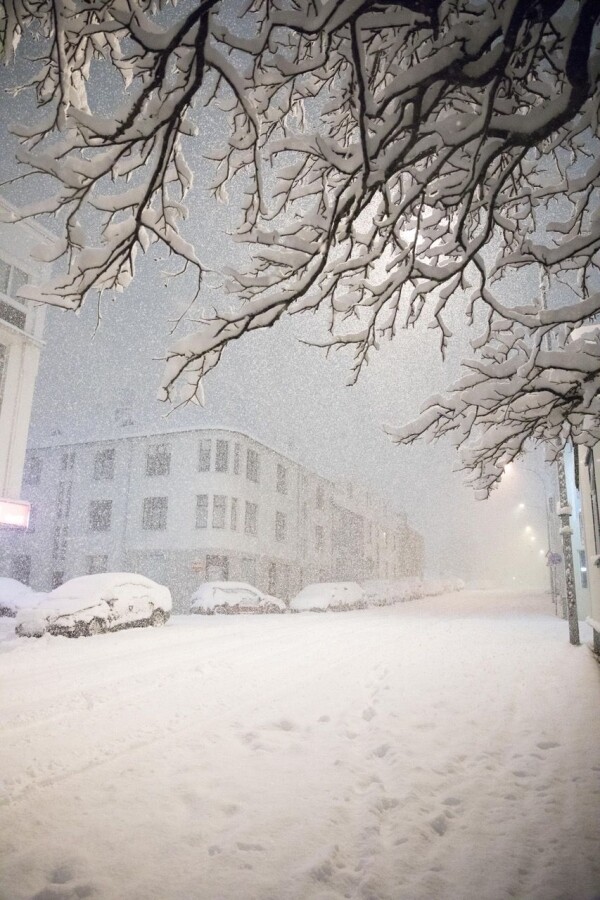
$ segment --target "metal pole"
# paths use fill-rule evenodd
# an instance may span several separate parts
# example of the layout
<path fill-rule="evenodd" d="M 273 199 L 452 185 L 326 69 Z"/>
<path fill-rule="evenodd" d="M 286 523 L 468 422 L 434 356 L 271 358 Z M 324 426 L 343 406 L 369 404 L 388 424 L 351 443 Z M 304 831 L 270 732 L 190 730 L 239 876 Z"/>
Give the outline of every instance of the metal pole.
<path fill-rule="evenodd" d="M 569 522 L 571 511 L 568 501 L 563 451 L 557 456 L 557 466 L 559 489 L 559 514 L 561 522 L 561 531 L 565 572 L 567 616 L 569 627 L 569 637 L 571 645 L 579 645 L 580 643 L 577 608 L 575 586 L 571 537 L 572 531 Z"/>

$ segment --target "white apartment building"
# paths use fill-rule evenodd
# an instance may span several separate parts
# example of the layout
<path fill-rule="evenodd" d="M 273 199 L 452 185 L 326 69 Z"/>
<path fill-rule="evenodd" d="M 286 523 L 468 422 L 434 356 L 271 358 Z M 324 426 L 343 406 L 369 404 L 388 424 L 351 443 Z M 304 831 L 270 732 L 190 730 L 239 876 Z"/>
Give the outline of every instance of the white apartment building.
<path fill-rule="evenodd" d="M 44 264 L 35 259 L 36 249 L 55 240 L 49 233 L 34 223 L 21 223 L 11 224 L 0 221 L 0 500 L 20 501 L 21 484 L 34 387 L 38 368 L 45 311 L 45 306 L 18 298 L 19 290 L 31 280 L 40 280 Z M 9 218 L 13 211 L 12 206 L 0 197 L 0 219 Z"/>
<path fill-rule="evenodd" d="M 272 594 L 288 598 L 306 584 L 316 581 L 398 577 L 423 574 L 423 540 L 400 515 L 371 494 L 347 484 L 335 484 L 248 435 L 225 429 L 197 429 L 121 436 L 116 439 L 37 448 L 28 450 L 23 491 L 32 506 L 31 524 L 27 534 L 5 536 L 6 563 L 4 572 L 44 591 L 74 576 L 102 571 L 136 571 L 171 587 L 177 611 L 187 610 L 191 594 L 203 580 L 245 580 Z"/>

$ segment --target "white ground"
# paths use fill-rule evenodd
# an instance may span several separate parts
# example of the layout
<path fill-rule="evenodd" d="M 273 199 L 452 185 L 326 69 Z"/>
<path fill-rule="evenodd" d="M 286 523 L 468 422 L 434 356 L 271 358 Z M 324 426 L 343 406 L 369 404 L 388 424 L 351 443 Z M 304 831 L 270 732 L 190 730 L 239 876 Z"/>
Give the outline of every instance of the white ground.
<path fill-rule="evenodd" d="M 73 641 L 66 638 L 14 639 L 7 619 L 0 647 L 0 772 L 4 778 L 0 815 L 0 896 L 3 900 L 85 898 L 108 900 L 468 900 L 588 900 L 600 894 L 600 668 L 586 646 L 570 647 L 566 623 L 555 618 L 547 597 L 463 593 L 367 611 L 261 617 L 175 617 L 166 628 L 135 630 Z"/>

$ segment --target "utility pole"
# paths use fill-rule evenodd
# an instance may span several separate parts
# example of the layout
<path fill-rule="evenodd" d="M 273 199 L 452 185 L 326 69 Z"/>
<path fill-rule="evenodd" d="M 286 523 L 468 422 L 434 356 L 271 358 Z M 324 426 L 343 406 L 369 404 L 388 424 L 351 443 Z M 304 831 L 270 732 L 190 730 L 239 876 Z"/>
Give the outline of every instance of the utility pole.
<path fill-rule="evenodd" d="M 571 513 L 571 509 L 568 500 L 563 450 L 556 459 L 559 488 L 559 507 L 558 512 L 561 522 L 561 531 L 565 575 L 567 616 L 569 628 L 569 636 L 571 645 L 579 645 L 580 643 L 577 607 L 573 565 L 572 544 L 571 536 L 572 532 L 569 521 Z"/>

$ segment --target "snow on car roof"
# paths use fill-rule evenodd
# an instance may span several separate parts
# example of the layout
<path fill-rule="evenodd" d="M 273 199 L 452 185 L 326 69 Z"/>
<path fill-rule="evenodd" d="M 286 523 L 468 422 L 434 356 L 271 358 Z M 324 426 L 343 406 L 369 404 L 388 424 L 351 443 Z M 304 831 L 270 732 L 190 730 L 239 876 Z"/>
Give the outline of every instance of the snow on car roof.
<path fill-rule="evenodd" d="M 134 573 L 118 573 L 101 573 L 77 577 L 66 582 L 52 591 L 49 597 L 54 598 L 67 598 L 75 597 L 79 599 L 96 598 L 99 593 L 117 588 L 126 584 L 130 585 L 135 584 L 148 588 L 163 587 L 144 576 Z"/>
<path fill-rule="evenodd" d="M 318 597 L 324 594 L 332 595 L 333 594 L 362 594 L 363 590 L 357 582 L 331 582 L 329 583 L 316 583 L 305 586 L 297 595 L 297 597 L 308 598 L 313 596 Z"/>
<path fill-rule="evenodd" d="M 33 593 L 32 588 L 15 579 L 4 577 L 0 577 L 0 599 L 10 600 L 23 595 L 27 595 Z"/>

